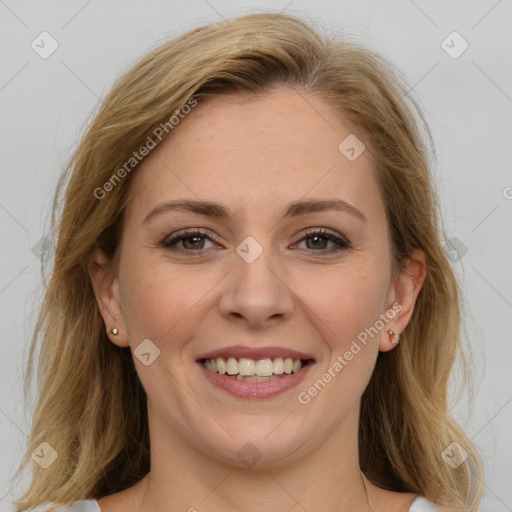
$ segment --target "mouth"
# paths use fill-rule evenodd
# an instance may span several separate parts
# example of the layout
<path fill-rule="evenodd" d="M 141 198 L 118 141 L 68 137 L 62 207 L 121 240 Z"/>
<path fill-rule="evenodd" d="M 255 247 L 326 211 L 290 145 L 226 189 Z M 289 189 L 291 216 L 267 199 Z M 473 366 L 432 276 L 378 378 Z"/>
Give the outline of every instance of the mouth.
<path fill-rule="evenodd" d="M 275 347 L 252 349 L 239 346 L 212 352 L 201 356 L 196 361 L 206 378 L 217 387 L 233 396 L 240 398 L 268 398 L 284 392 L 295 386 L 302 381 L 315 362 L 312 356 L 291 350 Z"/>
<path fill-rule="evenodd" d="M 245 382 L 267 382 L 283 378 L 284 376 L 297 373 L 307 365 L 310 360 L 306 360 L 287 358 L 275 358 L 257 359 L 243 358 L 237 359 L 233 357 L 225 358 L 220 357 L 213 359 L 202 359 L 200 360 L 206 369 L 212 372 Z"/>

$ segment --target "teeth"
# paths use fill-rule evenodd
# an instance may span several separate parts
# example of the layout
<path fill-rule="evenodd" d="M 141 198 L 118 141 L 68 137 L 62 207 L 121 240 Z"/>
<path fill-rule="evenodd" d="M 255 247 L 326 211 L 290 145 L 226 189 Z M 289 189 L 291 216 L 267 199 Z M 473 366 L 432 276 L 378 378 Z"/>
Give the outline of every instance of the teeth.
<path fill-rule="evenodd" d="M 222 358 L 217 358 L 216 362 L 217 362 L 218 373 L 221 374 L 225 374 L 227 370 L 226 367 L 226 363 L 224 359 Z"/>
<path fill-rule="evenodd" d="M 256 375 L 261 376 L 271 376 L 273 373 L 273 361 L 270 359 L 264 359 L 262 360 L 258 360 L 256 364 Z M 300 365 L 300 361 L 299 359 L 299 363 Z"/>
<path fill-rule="evenodd" d="M 259 375 L 263 375 L 256 371 L 257 366 L 254 360 L 246 358 L 241 358 L 239 361 L 238 371 L 239 375 L 244 376 L 251 376 L 256 374 Z"/>
<path fill-rule="evenodd" d="M 239 371 L 238 365 L 238 361 L 234 358 L 230 357 L 227 361 L 226 366 L 226 370 L 227 374 L 231 375 L 235 375 L 238 374 L 238 369 Z"/>
<path fill-rule="evenodd" d="M 235 376 L 236 380 L 248 382 L 267 382 L 279 379 L 280 378 L 276 375 L 268 376 L 269 377 L 255 376 L 245 376 L 237 375 Z"/>
<path fill-rule="evenodd" d="M 265 382 L 270 380 L 274 380 L 283 374 L 297 373 L 302 367 L 302 363 L 301 359 L 283 358 L 279 357 L 274 359 L 269 358 L 257 360 L 246 358 L 237 359 L 231 356 L 227 359 L 219 357 L 215 359 L 207 359 L 203 361 L 204 366 L 209 370 L 221 374 L 226 374 L 232 376 L 236 376 L 236 380 L 244 380 L 250 382 Z"/>
<path fill-rule="evenodd" d="M 283 359 L 281 358 L 276 358 L 275 360 L 274 358 L 273 373 L 278 375 L 284 373 L 284 366 Z"/>

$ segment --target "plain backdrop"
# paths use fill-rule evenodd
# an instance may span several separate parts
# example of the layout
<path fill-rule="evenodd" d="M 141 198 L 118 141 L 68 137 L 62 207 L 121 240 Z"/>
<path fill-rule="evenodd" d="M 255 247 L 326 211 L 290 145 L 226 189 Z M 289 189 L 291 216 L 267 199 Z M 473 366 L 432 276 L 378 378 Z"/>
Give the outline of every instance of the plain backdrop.
<path fill-rule="evenodd" d="M 22 385 L 24 362 L 41 294 L 41 261 L 44 254 L 51 258 L 51 247 L 44 244 L 49 225 L 50 201 L 58 178 L 91 114 L 119 74 L 156 44 L 194 27 L 263 9 L 306 14 L 334 31 L 381 52 L 399 67 L 409 84 L 411 93 L 420 103 L 435 138 L 438 160 L 435 175 L 443 207 L 449 253 L 466 296 L 465 316 L 468 342 L 474 357 L 474 398 L 454 377 L 451 401 L 455 415 L 482 452 L 486 469 L 486 495 L 481 510 L 485 512 L 512 511 L 512 339 L 512 239 L 511 234 L 512 188 L 511 157 L 512 135 L 512 71 L 512 1 L 375 1 L 336 0 L 260 2 L 256 1 L 190 0 L 186 2 L 106 0 L 30 1 L 0 0 L 0 36 L 1 174 L 0 203 L 1 249 L 0 299 L 1 314 L 0 375 L 0 510 L 14 510 L 10 503 L 29 483 L 29 474 L 15 481 L 11 479 L 23 452 L 30 426 L 30 403 L 24 408 Z"/>

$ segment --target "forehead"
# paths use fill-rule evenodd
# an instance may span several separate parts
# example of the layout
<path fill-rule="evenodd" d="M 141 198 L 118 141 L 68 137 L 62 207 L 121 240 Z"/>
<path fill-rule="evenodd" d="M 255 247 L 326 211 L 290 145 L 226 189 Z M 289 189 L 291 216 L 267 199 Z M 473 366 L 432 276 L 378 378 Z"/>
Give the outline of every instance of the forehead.
<path fill-rule="evenodd" d="M 156 204 L 175 198 L 214 200 L 225 204 L 241 216 L 251 211 L 259 213 L 281 211 L 282 205 L 301 198 L 341 198 L 371 210 L 371 201 L 376 209 L 383 207 L 369 156 L 367 150 L 351 162 L 340 149 L 340 144 L 349 137 L 354 137 L 353 129 L 332 107 L 319 97 L 282 87 L 262 96 L 220 95 L 198 100 L 198 105 L 183 119 L 168 138 L 141 164 L 134 181 L 135 194 L 127 210 L 128 216 L 141 217 Z"/>

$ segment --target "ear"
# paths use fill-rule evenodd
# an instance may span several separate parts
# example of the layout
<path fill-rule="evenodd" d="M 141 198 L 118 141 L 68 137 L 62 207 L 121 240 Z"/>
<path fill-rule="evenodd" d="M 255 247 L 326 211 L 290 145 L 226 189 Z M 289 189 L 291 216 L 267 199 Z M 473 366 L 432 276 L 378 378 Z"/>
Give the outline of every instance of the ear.
<path fill-rule="evenodd" d="M 388 295 L 388 311 L 394 311 L 395 314 L 391 319 L 385 326 L 380 335 L 379 347 L 379 351 L 384 352 L 390 351 L 398 345 L 398 342 L 393 342 L 387 330 L 392 330 L 399 334 L 403 332 L 408 324 L 412 315 L 417 298 L 423 285 L 426 273 L 426 259 L 423 250 L 419 249 L 414 249 L 410 258 L 405 267 L 395 278 L 390 288 Z"/>
<path fill-rule="evenodd" d="M 100 248 L 96 248 L 91 255 L 88 262 L 88 271 L 91 281 L 98 306 L 104 321 L 106 330 L 110 340 L 116 345 L 120 347 L 129 347 L 125 319 L 120 298 L 119 286 L 117 277 L 115 277 L 112 266 L 112 262 L 104 252 Z M 118 329 L 116 336 L 110 332 L 114 328 Z"/>

